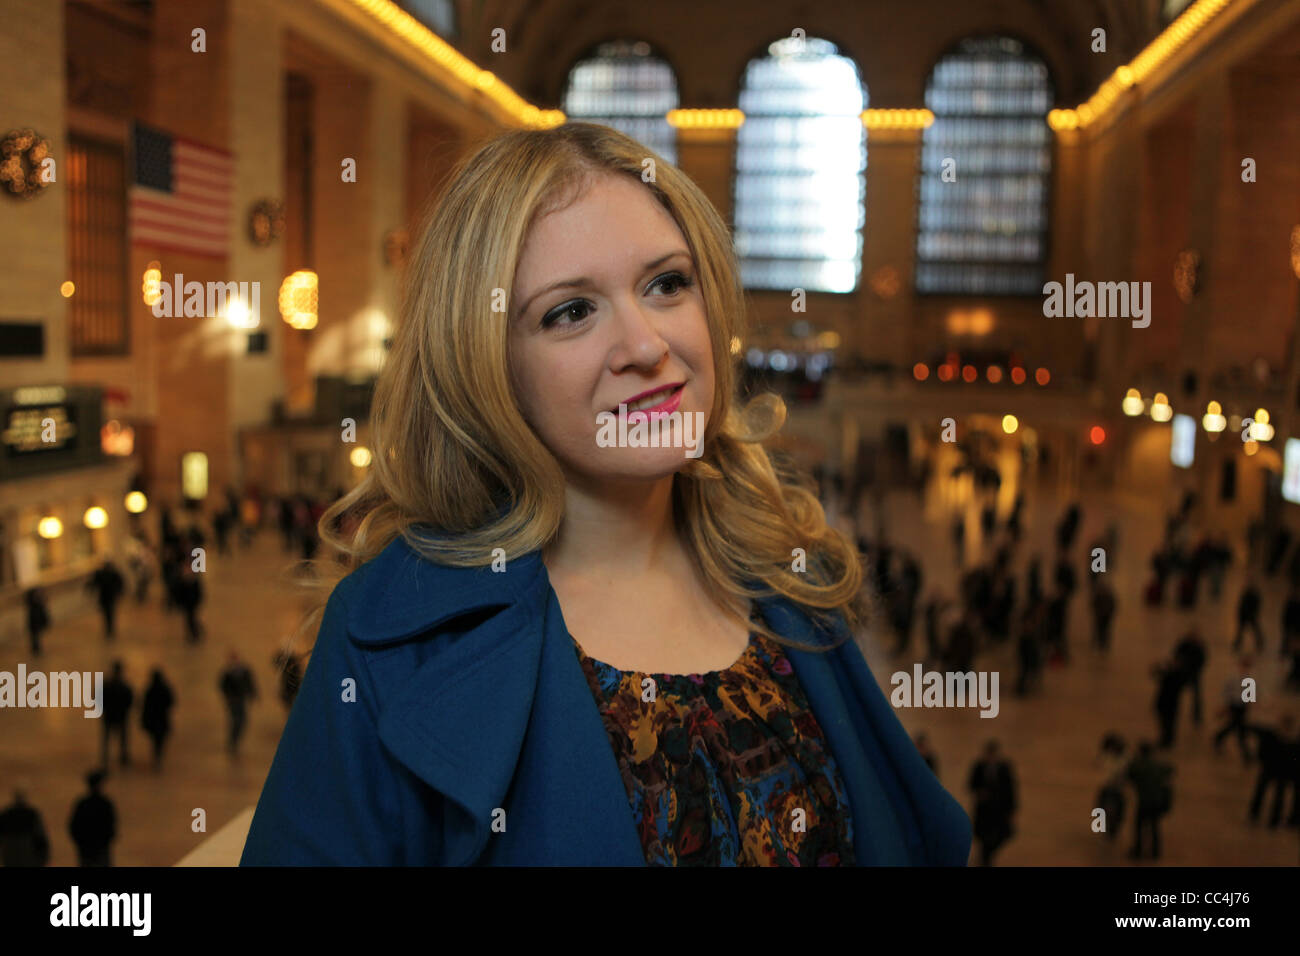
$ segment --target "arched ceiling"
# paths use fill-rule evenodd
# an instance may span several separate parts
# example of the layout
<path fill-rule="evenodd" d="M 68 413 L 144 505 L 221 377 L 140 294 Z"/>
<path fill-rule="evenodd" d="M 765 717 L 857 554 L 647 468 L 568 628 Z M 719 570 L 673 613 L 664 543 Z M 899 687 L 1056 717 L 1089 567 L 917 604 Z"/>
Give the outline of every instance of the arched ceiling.
<path fill-rule="evenodd" d="M 873 106 L 898 107 L 919 105 L 929 67 L 956 39 L 977 33 L 1006 32 L 1019 36 L 1041 53 L 1051 69 L 1060 105 L 1072 106 L 1087 98 L 1116 67 L 1131 60 L 1162 29 L 1161 0 L 881 0 L 844 6 L 805 0 L 757 0 L 740 4 L 731 0 L 458 0 L 458 48 L 478 64 L 495 72 L 528 100 L 542 107 L 558 107 L 567 72 L 575 61 L 599 42 L 616 38 L 647 40 L 677 71 L 682 105 L 692 107 L 733 107 L 740 75 L 749 59 L 796 27 L 833 41 L 860 65 Z M 507 51 L 491 51 L 491 31 L 499 26 L 506 31 Z M 1092 32 L 1099 27 L 1106 31 L 1107 52 L 1093 53 Z"/>

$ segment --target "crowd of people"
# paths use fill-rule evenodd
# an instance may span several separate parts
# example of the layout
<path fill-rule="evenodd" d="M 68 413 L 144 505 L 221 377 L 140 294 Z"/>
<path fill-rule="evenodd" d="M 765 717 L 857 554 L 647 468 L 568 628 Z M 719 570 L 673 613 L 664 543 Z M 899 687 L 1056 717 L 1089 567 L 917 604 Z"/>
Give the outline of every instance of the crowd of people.
<path fill-rule="evenodd" d="M 911 654 L 918 610 L 923 621 L 924 645 L 916 654 L 927 666 L 950 672 L 971 672 L 978 657 L 1010 642 L 1018 665 L 1013 691 L 1023 699 L 1043 695 L 1045 670 L 1068 666 L 1076 651 L 1070 628 L 1073 607 L 1081 597 L 1091 625 L 1089 639 L 1096 655 L 1109 655 L 1120 602 L 1111 580 L 1119 557 L 1119 527 L 1111 523 L 1079 550 L 1084 508 L 1076 501 L 1063 509 L 1053 531 L 1054 554 L 1023 554 L 1025 497 L 1022 491 L 1000 521 L 994 506 L 999 484 L 985 471 L 975 473 L 982 560 L 968 561 L 969 542 L 964 511 L 952 526 L 957 578 L 955 593 L 923 588 L 924 571 L 917 555 L 891 541 L 881 524 L 874 539 L 858 536 L 883 631 L 893 636 L 896 656 Z M 1099 759 L 1106 766 L 1096 805 L 1105 811 L 1104 833 L 1115 840 L 1132 803 L 1132 859 L 1161 856 L 1160 820 L 1172 810 L 1175 768 L 1167 757 L 1177 738 L 1179 715 L 1189 697 L 1193 724 L 1200 727 L 1204 718 L 1202 677 L 1212 651 L 1197 627 L 1182 632 L 1168 659 L 1153 665 L 1155 727 L 1153 736 L 1105 734 Z M 1222 724 L 1213 736 L 1216 752 L 1234 735 L 1246 761 L 1258 763 L 1258 777 L 1247 807 L 1248 820 L 1257 821 L 1270 792 L 1268 826 L 1300 826 L 1300 743 L 1289 715 L 1273 723 L 1252 719 L 1251 698 L 1242 699 L 1255 658 L 1240 654 L 1245 639 L 1253 637 L 1257 654 L 1265 650 L 1260 579 L 1280 574 L 1291 540 L 1282 531 L 1267 541 L 1254 529 L 1246 546 L 1245 584 L 1237 602 L 1237 628 L 1231 638 L 1234 669 L 1223 690 Z M 1207 599 L 1220 602 L 1234 552 L 1223 535 L 1192 535 L 1195 498 L 1189 494 L 1169 517 L 1164 537 L 1150 560 L 1152 575 L 1142 594 L 1148 608 L 1169 603 L 1185 612 Z M 1013 834 L 1017 801 L 1015 769 L 996 741 L 990 741 L 965 782 L 973 798 L 972 820 L 981 863 L 988 865 Z M 1300 690 L 1300 546 L 1295 546 L 1287 566 L 1289 594 L 1283 609 L 1278 652 L 1292 659 L 1286 686 Z M 917 745 L 933 768 L 938 760 L 927 739 Z"/>
<path fill-rule="evenodd" d="M 329 502 L 301 494 L 265 501 L 255 492 L 240 496 L 231 488 L 205 524 L 188 508 L 179 520 L 171 508 L 160 508 L 156 548 L 140 527 L 130 534 L 122 561 L 125 573 L 114 559 L 105 560 L 85 581 L 85 590 L 93 593 L 106 643 L 117 642 L 119 603 L 130 594 L 138 605 L 148 604 L 152 582 L 161 577 L 163 610 L 183 617 L 183 640 L 191 646 L 202 642 L 206 631 L 198 615 L 204 599 L 203 577 L 209 557 L 204 550 L 211 539 L 220 555 L 231 554 L 236 540 L 243 550 L 251 547 L 259 530 L 273 522 L 286 551 L 311 561 L 319 547 L 317 524 Z M 119 832 L 115 802 L 105 791 L 116 755 L 119 768 L 132 767 L 130 726 L 136 719 L 152 745 L 151 770 L 162 774 L 179 694 L 160 666 L 152 667 L 147 684 L 137 694 L 122 660 L 114 660 L 103 687 L 99 765 L 86 775 L 87 793 L 76 801 L 68 821 L 68 833 L 77 848 L 80 866 L 111 866 L 111 847 Z M 8 866 L 43 866 L 50 860 L 49 838 L 41 812 L 28 801 L 28 788 L 19 785 L 13 789 L 13 803 L 0 811 L 0 864 Z M 233 649 L 214 683 L 227 715 L 226 751 L 236 760 L 247 725 L 249 706 L 259 696 L 252 667 Z M 304 657 L 285 645 L 270 657 L 286 712 L 292 707 L 303 675 Z M 28 637 L 33 658 L 42 656 L 42 640 L 54 620 L 43 588 L 30 588 L 25 594 Z"/>

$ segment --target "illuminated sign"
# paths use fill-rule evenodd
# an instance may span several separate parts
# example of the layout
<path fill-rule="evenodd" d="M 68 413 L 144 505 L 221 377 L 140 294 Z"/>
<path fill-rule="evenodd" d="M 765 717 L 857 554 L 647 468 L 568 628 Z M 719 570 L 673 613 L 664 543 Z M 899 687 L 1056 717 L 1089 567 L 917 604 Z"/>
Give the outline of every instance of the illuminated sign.
<path fill-rule="evenodd" d="M 1281 492 L 1284 499 L 1294 503 L 1300 503 L 1300 439 L 1294 438 L 1288 438 L 1285 445 L 1284 454 L 1283 475 Z"/>
<path fill-rule="evenodd" d="M 1170 457 L 1173 464 L 1179 467 L 1188 468 L 1192 465 L 1194 458 L 1195 441 L 1197 428 L 1195 419 L 1185 414 L 1176 414 L 1173 419 L 1171 437 Z"/>
<path fill-rule="evenodd" d="M 72 418 L 73 406 L 63 405 L 10 407 L 5 418 L 5 424 L 0 440 L 11 455 L 66 448 L 78 429 Z"/>

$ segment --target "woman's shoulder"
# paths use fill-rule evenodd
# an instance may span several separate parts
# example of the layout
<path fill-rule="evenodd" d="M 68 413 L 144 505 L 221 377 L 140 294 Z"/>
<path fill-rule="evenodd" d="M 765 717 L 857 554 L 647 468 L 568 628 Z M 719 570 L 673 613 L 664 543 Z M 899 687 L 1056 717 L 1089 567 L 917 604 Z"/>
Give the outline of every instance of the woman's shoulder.
<path fill-rule="evenodd" d="M 503 557 L 487 565 L 464 567 L 441 563 L 416 550 L 402 535 L 397 535 L 383 550 L 341 579 L 330 593 L 329 604 L 337 606 L 333 613 L 344 618 L 348 635 L 354 642 L 364 645 L 379 645 L 403 641 L 465 616 L 494 608 L 503 609 L 517 603 L 534 593 L 543 578 L 540 552 L 534 551 L 509 560 Z"/>

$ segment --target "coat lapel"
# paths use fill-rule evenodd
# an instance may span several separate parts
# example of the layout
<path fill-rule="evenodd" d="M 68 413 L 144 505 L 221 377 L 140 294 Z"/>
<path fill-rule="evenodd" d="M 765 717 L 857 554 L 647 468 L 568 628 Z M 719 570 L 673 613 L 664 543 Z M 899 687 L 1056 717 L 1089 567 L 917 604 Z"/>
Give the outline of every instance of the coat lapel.
<path fill-rule="evenodd" d="M 420 559 L 400 537 L 377 558 L 350 619 L 354 641 L 375 646 L 395 643 L 443 624 L 448 629 L 428 646 L 428 653 L 381 706 L 379 738 L 392 754 L 445 799 L 444 857 L 447 864 L 493 863 L 507 865 L 645 865 L 613 751 L 571 643 L 538 551 L 510 561 L 505 570 L 453 568 Z M 504 831 L 492 824 L 504 809 Z"/>
<path fill-rule="evenodd" d="M 858 725 L 847 706 L 844 692 L 834 668 L 837 651 L 818 652 L 786 647 L 784 651 L 792 666 L 816 719 L 826 738 L 848 793 L 853 824 L 855 854 L 859 865 L 906 863 L 909 855 L 902 838 L 903 829 L 890 800 L 877 775 L 865 759 Z M 770 628 L 788 638 L 808 645 L 830 644 L 823 632 L 816 630 L 811 620 L 782 597 L 759 601 L 760 610 Z"/>

